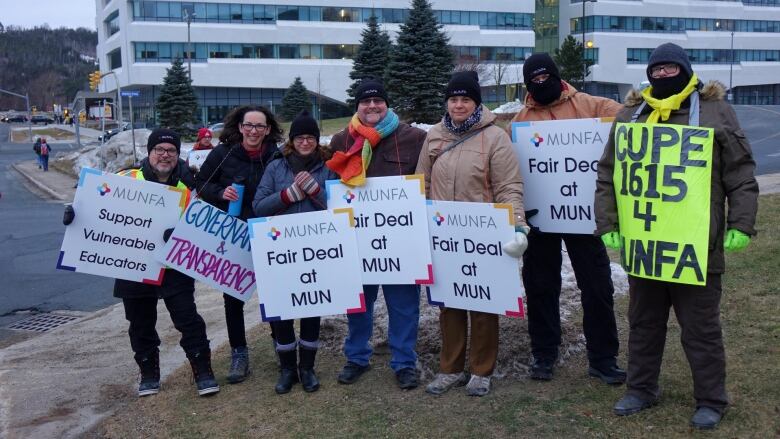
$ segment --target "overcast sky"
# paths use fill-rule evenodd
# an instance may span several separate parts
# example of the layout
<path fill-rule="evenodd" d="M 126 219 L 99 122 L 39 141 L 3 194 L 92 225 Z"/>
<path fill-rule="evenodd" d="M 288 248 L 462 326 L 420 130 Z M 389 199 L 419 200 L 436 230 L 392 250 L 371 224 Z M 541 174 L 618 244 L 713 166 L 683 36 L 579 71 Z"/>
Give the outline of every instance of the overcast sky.
<path fill-rule="evenodd" d="M 14 25 L 29 28 L 46 23 L 52 28 L 65 27 L 73 28 L 85 27 L 91 30 L 95 30 L 95 22 L 96 0 L 0 0 L 0 22 L 5 26 Z"/>

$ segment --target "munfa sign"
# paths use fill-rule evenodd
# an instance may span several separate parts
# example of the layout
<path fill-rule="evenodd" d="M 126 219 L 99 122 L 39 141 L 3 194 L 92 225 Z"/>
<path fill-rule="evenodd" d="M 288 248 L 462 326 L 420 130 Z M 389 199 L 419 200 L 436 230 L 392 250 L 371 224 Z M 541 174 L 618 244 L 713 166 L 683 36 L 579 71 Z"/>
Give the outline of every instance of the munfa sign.
<path fill-rule="evenodd" d="M 175 226 L 187 202 L 188 192 L 178 188 L 103 172 L 88 168 L 82 168 L 73 204 L 76 215 L 74 221 L 66 229 L 57 266 L 61 269 L 157 285 L 161 285 L 165 267 L 155 259 L 155 253 L 164 245 L 163 236 L 165 230 Z"/>
<path fill-rule="evenodd" d="M 426 220 L 426 205 L 423 175 L 409 175 L 367 178 L 365 185 L 360 187 L 350 187 L 337 180 L 330 180 L 326 183 L 328 208 L 350 208 L 354 210 L 357 232 L 358 246 L 361 259 L 360 267 L 364 284 L 429 284 L 433 282 L 431 254 L 428 245 L 428 224 Z"/>
<path fill-rule="evenodd" d="M 363 294 L 355 229 L 355 219 L 351 209 L 335 209 L 271 217 L 249 219 L 252 258 L 257 276 L 264 282 L 257 288 L 262 321 L 270 321 L 359 312 L 366 312 L 365 299 Z"/>
<path fill-rule="evenodd" d="M 524 182 L 524 205 L 527 210 L 537 209 L 539 213 L 530 220 L 543 232 L 560 233 L 592 234 L 595 227 L 595 215 L 593 209 L 596 175 L 596 166 L 609 136 L 613 118 L 589 119 L 591 118 L 532 122 L 513 122 L 511 128 L 513 144 L 519 161 Z"/>
<path fill-rule="evenodd" d="M 429 303 L 433 305 L 520 317 L 524 316 L 523 298 L 524 292 L 520 278 L 518 260 L 503 253 L 502 244 L 514 238 L 514 216 L 512 206 L 508 204 L 500 204 L 444 201 L 428 201 L 428 216 L 431 252 L 433 257 L 435 283 L 427 287 Z"/>

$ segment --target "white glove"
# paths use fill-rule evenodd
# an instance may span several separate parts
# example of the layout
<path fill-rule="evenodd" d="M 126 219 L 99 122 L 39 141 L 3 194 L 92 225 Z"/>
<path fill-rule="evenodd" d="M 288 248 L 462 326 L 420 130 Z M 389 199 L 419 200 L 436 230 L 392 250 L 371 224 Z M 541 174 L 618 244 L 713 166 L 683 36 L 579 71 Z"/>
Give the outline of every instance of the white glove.
<path fill-rule="evenodd" d="M 521 232 L 516 232 L 513 239 L 503 244 L 502 248 L 505 253 L 510 256 L 516 258 L 520 258 L 526 250 L 528 246 L 528 241 L 525 233 Z"/>

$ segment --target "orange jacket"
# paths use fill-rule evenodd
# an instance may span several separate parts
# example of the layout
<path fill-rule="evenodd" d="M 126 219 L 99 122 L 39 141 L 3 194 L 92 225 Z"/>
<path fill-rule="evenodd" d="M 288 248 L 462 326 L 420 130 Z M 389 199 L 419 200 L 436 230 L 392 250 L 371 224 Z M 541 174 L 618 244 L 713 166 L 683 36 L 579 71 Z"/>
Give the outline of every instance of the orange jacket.
<path fill-rule="evenodd" d="M 567 82 L 562 80 L 563 90 L 559 99 L 548 105 L 541 105 L 534 101 L 530 94 L 526 96 L 524 108 L 513 118 L 512 122 L 525 121 L 538 121 L 585 118 L 610 117 L 615 117 L 623 107 L 619 102 L 606 98 L 593 96 L 577 90 Z"/>

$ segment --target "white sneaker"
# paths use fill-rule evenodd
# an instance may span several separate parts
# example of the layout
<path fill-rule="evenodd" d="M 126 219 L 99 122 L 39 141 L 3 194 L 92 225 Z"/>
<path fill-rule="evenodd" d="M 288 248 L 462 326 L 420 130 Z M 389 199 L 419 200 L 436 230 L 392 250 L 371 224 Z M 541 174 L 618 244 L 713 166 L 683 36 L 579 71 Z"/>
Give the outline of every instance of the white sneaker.
<path fill-rule="evenodd" d="M 487 377 L 472 375 L 467 385 L 467 394 L 471 396 L 484 396 L 488 394 L 490 390 L 491 384 L 491 379 L 489 376 Z"/>
<path fill-rule="evenodd" d="M 440 395 L 455 387 L 459 387 L 465 385 L 467 381 L 467 376 L 462 372 L 455 374 L 448 374 L 438 373 L 435 377 L 433 381 L 426 386 L 426 392 L 435 395 Z"/>

